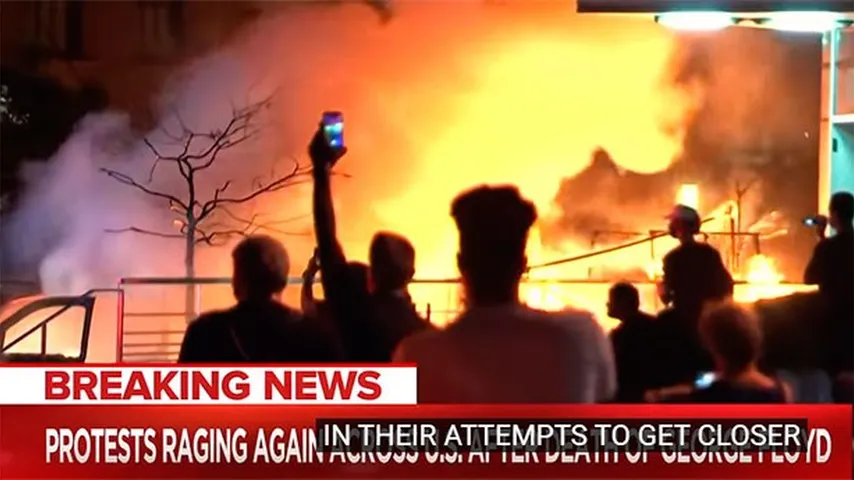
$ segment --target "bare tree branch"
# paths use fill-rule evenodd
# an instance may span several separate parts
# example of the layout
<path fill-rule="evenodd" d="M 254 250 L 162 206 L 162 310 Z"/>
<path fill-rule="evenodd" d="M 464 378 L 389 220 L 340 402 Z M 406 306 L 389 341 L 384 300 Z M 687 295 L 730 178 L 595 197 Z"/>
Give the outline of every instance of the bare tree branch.
<path fill-rule="evenodd" d="M 148 172 L 148 182 L 139 182 L 130 176 L 114 170 L 102 168 L 102 172 L 121 183 L 132 187 L 148 195 L 166 200 L 178 227 L 174 233 L 158 232 L 133 226 L 126 228 L 107 231 L 114 233 L 131 232 L 167 238 L 179 238 L 187 241 L 189 250 L 185 260 L 185 267 L 190 277 L 194 271 L 192 249 L 196 244 L 222 245 L 235 236 L 247 236 L 261 230 L 287 235 L 307 235 L 311 232 L 290 232 L 275 228 L 274 224 L 285 224 L 305 217 L 305 215 L 277 221 L 261 222 L 258 215 L 251 215 L 247 219 L 239 216 L 227 207 L 251 203 L 260 196 L 309 181 L 310 167 L 292 158 L 292 164 L 285 174 L 272 172 L 267 179 L 251 179 L 246 190 L 229 195 L 236 187 L 231 179 L 214 188 L 212 193 L 199 187 L 199 173 L 211 167 L 223 156 L 225 151 L 239 146 L 257 137 L 262 130 L 257 122 L 261 113 L 271 105 L 272 95 L 258 102 L 242 108 L 232 106 L 232 116 L 223 127 L 207 132 L 192 130 L 176 110 L 173 115 L 178 129 L 173 125 L 161 125 L 162 136 L 155 138 L 146 138 L 142 140 L 154 159 Z M 186 192 L 178 196 L 155 190 L 149 186 L 153 181 L 156 170 L 161 164 L 174 165 L 185 182 Z"/>
<path fill-rule="evenodd" d="M 292 231 L 288 231 L 276 228 L 266 224 L 260 224 L 256 230 L 263 230 L 271 233 L 275 233 L 286 236 L 302 236 L 307 237 L 313 235 L 313 232 L 309 231 L 300 232 Z"/>
<path fill-rule="evenodd" d="M 308 213 L 299 215 L 283 219 L 264 222 L 264 225 L 280 225 L 296 221 L 305 219 L 311 217 L 311 213 Z"/>
<path fill-rule="evenodd" d="M 294 236 L 306 236 L 311 235 L 311 232 L 298 232 L 282 230 L 274 227 L 271 225 L 291 222 L 302 218 L 306 218 L 308 214 L 277 221 L 261 222 L 259 219 L 261 215 L 257 214 L 252 214 L 250 218 L 246 219 L 239 216 L 226 207 L 221 207 L 217 210 L 226 215 L 233 222 L 243 225 L 243 229 L 234 229 L 213 231 L 214 234 L 225 235 L 236 235 L 249 236 L 262 230 L 283 235 Z M 216 224 L 210 227 L 218 225 Z"/>
<path fill-rule="evenodd" d="M 739 181 L 735 181 L 735 193 L 738 199 L 739 198 L 743 197 L 753 186 L 758 179 L 754 178 L 750 180 L 745 184 L 743 184 Z"/>
<path fill-rule="evenodd" d="M 105 229 L 105 232 L 110 233 L 125 233 L 130 232 L 159 237 L 166 238 L 184 238 L 184 235 L 180 233 L 167 233 L 148 230 L 137 227 L 126 227 L 128 228 L 116 229 Z"/>
<path fill-rule="evenodd" d="M 120 172 L 102 167 L 100 171 L 120 182 L 126 185 L 131 186 L 149 195 L 164 199 L 170 202 L 170 204 L 176 204 L 185 209 L 188 208 L 186 204 L 176 196 L 153 190 L 146 186 L 136 181 L 131 177 Z"/>
<path fill-rule="evenodd" d="M 297 161 L 294 161 L 292 170 L 286 174 L 275 178 L 271 181 L 265 184 L 262 183 L 256 184 L 254 190 L 240 197 L 223 198 L 221 195 L 229 188 L 231 182 L 228 182 L 216 189 L 213 198 L 203 204 L 199 218 L 203 218 L 209 215 L 212 211 L 225 205 L 243 204 L 251 201 L 260 195 L 277 191 L 289 187 L 304 183 L 308 181 L 308 175 L 311 171 L 310 167 L 300 165 Z"/>
<path fill-rule="evenodd" d="M 255 126 L 256 117 L 272 104 L 272 96 L 268 96 L 259 102 L 243 108 L 232 107 L 232 117 L 224 128 L 205 133 L 194 132 L 186 125 L 178 112 L 173 113 L 182 130 L 180 136 L 173 134 L 165 126 L 161 126 L 160 131 L 166 136 L 182 146 L 180 153 L 167 155 L 154 146 L 150 139 L 144 139 L 145 144 L 153 154 L 155 158 L 148 176 L 152 178 L 155 170 L 161 161 L 167 161 L 177 163 L 180 171 L 185 180 L 191 182 L 194 173 L 211 167 L 216 161 L 223 150 L 235 147 L 257 136 L 261 129 Z M 203 139 L 207 139 L 211 142 L 204 148 L 199 151 L 192 151 L 194 142 Z M 194 164 L 198 160 L 201 164 Z"/>
<path fill-rule="evenodd" d="M 143 141 L 148 148 L 153 153 L 155 158 L 149 171 L 148 183 L 152 182 L 155 171 L 161 161 L 170 161 L 176 163 L 180 173 L 187 182 L 192 182 L 190 165 L 183 157 L 179 156 L 175 157 L 171 157 L 161 154 L 148 138 L 144 138 Z M 184 151 L 188 150 L 190 144 L 194 138 L 194 134 L 191 133 L 184 136 L 187 138 L 183 141 L 184 147 Z"/>

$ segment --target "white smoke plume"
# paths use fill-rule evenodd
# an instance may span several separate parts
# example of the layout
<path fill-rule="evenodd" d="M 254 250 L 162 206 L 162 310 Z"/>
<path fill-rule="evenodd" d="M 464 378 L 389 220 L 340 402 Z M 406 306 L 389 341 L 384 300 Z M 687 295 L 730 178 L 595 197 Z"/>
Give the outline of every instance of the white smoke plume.
<path fill-rule="evenodd" d="M 678 154 L 680 140 L 660 131 L 657 107 L 679 105 L 679 100 L 658 101 L 655 87 L 669 57 L 670 37 L 649 19 L 576 18 L 572 3 L 553 2 L 487 6 L 480 2 L 414 2 L 400 5 L 390 23 L 378 22 L 376 13 L 362 4 L 319 5 L 311 2 L 284 5 L 246 28 L 224 48 L 177 71 L 156 101 L 161 116 L 158 127 L 174 126 L 176 110 L 185 123 L 201 131 L 223 127 L 232 109 L 276 91 L 275 103 L 259 140 L 225 156 L 201 183 L 207 193 L 227 179 L 248 179 L 265 174 L 288 157 L 304 158 L 305 145 L 323 109 L 343 110 L 350 153 L 340 168 L 354 178 L 335 181 L 340 230 L 350 255 L 362 258 L 371 233 L 380 228 L 398 229 L 413 238 L 419 250 L 419 269 L 429 275 L 453 274 L 453 228 L 447 213 L 450 198 L 461 189 L 479 182 L 515 182 L 544 209 L 554 197 L 562 177 L 583 170 L 597 146 L 618 152 L 624 167 L 646 172 L 664 170 Z M 22 263 L 37 260 L 46 293 L 77 293 L 89 287 L 113 286 L 119 277 L 150 275 L 182 275 L 182 241 L 129 234 L 111 234 L 104 230 L 134 226 L 169 232 L 171 218 L 164 204 L 116 182 L 97 170 L 106 166 L 144 180 L 153 159 L 140 138 L 159 131 L 135 132 L 122 113 L 103 113 L 86 118 L 40 174 L 32 174 L 26 198 L 3 232 L 3 247 Z M 259 203 L 257 208 L 275 218 L 297 217 L 310 212 L 305 189 L 288 189 Z M 208 248 L 198 262 L 200 275 L 228 274 L 227 255 Z M 295 259 L 309 254 L 314 240 L 310 236 L 284 238 Z M 181 194 L 179 178 L 159 166 L 154 185 Z M 310 225 L 305 221 L 288 229 L 305 231 Z"/>

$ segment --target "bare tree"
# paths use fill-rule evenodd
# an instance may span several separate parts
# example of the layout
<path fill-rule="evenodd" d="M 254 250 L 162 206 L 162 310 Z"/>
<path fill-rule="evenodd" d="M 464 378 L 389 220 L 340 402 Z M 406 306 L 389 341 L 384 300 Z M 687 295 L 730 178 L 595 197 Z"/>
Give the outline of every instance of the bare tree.
<path fill-rule="evenodd" d="M 259 223 L 257 214 L 243 219 L 231 209 L 251 203 L 260 196 L 305 182 L 309 179 L 310 166 L 301 164 L 294 158 L 286 173 L 272 173 L 267 179 L 253 178 L 250 188 L 241 194 L 231 194 L 232 180 L 225 181 L 205 197 L 199 185 L 200 174 L 211 167 L 228 151 L 256 137 L 260 131 L 258 116 L 271 105 L 272 97 L 268 98 L 243 108 L 233 108 L 230 120 L 220 129 L 207 132 L 198 132 L 188 128 L 176 113 L 180 131 L 176 133 L 162 127 L 161 132 L 174 153 L 166 153 L 149 138 L 143 140 L 154 157 L 146 181 L 140 181 L 124 173 L 101 167 L 102 172 L 121 183 L 162 201 L 174 217 L 173 224 L 178 228 L 173 232 L 156 231 L 134 226 L 108 231 L 114 233 L 129 232 L 165 238 L 183 239 L 184 243 L 184 264 L 185 276 L 190 279 L 195 277 L 195 250 L 198 245 L 221 245 L 234 236 L 244 236 L 262 229 L 286 234 L 272 225 L 287 222 L 296 218 L 275 222 Z M 155 189 L 152 184 L 155 171 L 162 163 L 174 167 L 183 179 L 184 191 L 179 195 Z M 196 294 L 192 285 L 187 285 L 185 303 L 188 322 L 195 316 Z"/>

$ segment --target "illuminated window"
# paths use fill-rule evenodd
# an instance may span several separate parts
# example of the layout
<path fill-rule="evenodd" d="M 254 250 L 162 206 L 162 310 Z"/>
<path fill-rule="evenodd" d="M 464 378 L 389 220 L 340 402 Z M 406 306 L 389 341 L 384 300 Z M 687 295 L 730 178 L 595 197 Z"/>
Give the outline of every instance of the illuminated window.
<path fill-rule="evenodd" d="M 67 1 L 45 0 L 32 3 L 35 9 L 34 24 L 35 41 L 41 46 L 50 49 L 65 50 L 67 38 L 66 33 L 67 24 L 66 19 L 66 13 Z"/>
<path fill-rule="evenodd" d="M 140 22 L 141 44 L 144 54 L 157 56 L 171 53 L 180 43 L 183 24 L 183 3 L 179 1 L 164 1 L 142 1 L 138 3 L 140 11 Z"/>
<path fill-rule="evenodd" d="M 839 32 L 840 36 L 838 50 L 836 76 L 836 86 L 837 92 L 835 114 L 842 115 L 849 114 L 854 114 L 854 32 L 844 30 Z"/>

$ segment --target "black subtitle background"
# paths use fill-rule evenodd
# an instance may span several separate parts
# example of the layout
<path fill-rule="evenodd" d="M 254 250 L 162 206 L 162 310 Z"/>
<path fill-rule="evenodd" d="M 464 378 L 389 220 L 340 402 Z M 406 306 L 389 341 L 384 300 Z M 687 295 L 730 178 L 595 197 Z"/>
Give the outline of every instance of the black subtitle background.
<path fill-rule="evenodd" d="M 514 451 L 545 452 L 561 451 L 566 452 L 581 451 L 588 452 L 600 450 L 627 448 L 649 451 L 689 451 L 693 448 L 691 440 L 701 426 L 711 425 L 726 431 L 736 425 L 796 425 L 800 430 L 800 445 L 786 448 L 790 452 L 803 450 L 806 442 L 807 428 L 808 423 L 806 419 L 789 420 L 773 419 L 696 419 L 688 420 L 664 419 L 551 419 L 547 420 L 529 419 L 478 419 L 474 418 L 462 419 L 439 418 L 435 419 L 387 419 L 375 420 L 363 419 L 317 419 L 316 424 L 318 451 L 332 452 L 336 451 L 355 452 L 419 451 L 448 453 L 455 452 Z M 559 448 L 555 437 L 544 444 L 500 446 L 491 439 L 480 438 L 482 448 L 475 448 L 471 445 L 458 445 L 446 441 L 450 428 L 455 427 L 464 443 L 463 426 L 509 425 L 524 428 L 540 425 L 583 425 L 586 430 L 586 447 L 574 447 L 571 442 L 573 435 L 565 436 L 564 445 Z M 389 428 L 396 425 L 414 427 L 412 437 L 416 442 L 419 435 L 418 426 L 430 425 L 436 428 L 438 447 L 414 445 L 396 445 L 385 439 L 378 442 L 373 438 L 362 438 L 360 426 L 367 426 L 371 429 L 380 428 Z M 642 447 L 636 438 L 637 429 L 644 425 L 654 425 L 657 429 L 664 425 L 688 425 L 687 436 L 688 444 L 669 446 Z M 595 435 L 594 425 L 623 425 L 632 430 L 632 438 L 627 446 L 618 447 L 609 441 L 601 442 Z M 351 441 L 346 445 L 334 444 L 332 439 L 325 438 L 326 426 L 351 430 Z M 732 447 L 740 452 L 756 452 L 764 449 L 754 446 Z"/>

